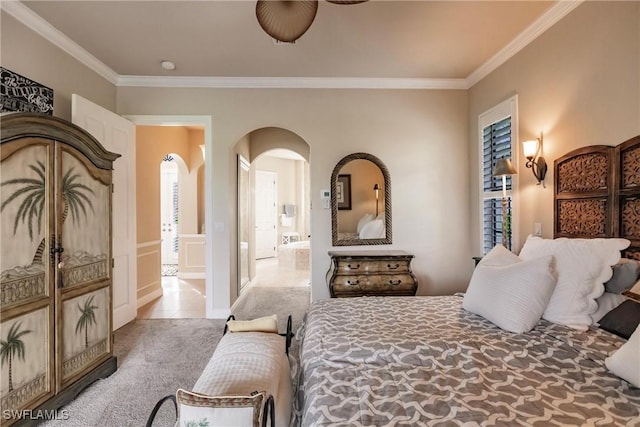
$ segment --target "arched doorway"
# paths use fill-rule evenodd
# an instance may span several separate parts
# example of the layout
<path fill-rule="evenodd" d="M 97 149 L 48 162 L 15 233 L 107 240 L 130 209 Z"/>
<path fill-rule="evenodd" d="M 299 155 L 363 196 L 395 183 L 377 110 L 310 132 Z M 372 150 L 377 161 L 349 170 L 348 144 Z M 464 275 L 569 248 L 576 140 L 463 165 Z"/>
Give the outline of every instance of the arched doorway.
<path fill-rule="evenodd" d="M 237 264 L 231 274 L 237 278 L 237 299 L 232 308 L 232 312 L 253 294 L 267 292 L 282 292 L 286 299 L 296 287 L 298 293 L 310 290 L 311 265 L 310 248 L 310 200 L 309 145 L 293 132 L 279 128 L 263 128 L 250 132 L 234 146 L 238 161 L 237 234 Z M 303 304 L 307 304 L 310 297 L 309 291 Z"/>

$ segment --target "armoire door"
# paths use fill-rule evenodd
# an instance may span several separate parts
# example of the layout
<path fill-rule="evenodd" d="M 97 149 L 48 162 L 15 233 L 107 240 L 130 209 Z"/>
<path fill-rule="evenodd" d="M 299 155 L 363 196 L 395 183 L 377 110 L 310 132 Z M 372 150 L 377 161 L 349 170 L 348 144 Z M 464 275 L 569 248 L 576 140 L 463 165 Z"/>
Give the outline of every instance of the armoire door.
<path fill-rule="evenodd" d="M 111 278 L 112 251 L 111 246 L 111 173 L 94 165 L 74 148 L 60 143 L 56 148 L 57 171 L 56 192 L 56 235 L 57 255 L 56 261 L 57 313 L 57 367 L 59 390 L 63 389 L 108 358 L 111 352 L 112 311 Z"/>
<path fill-rule="evenodd" d="M 2 145 L 0 153 L 0 238 L 2 242 L 0 258 L 0 406 L 3 410 L 14 411 L 35 407 L 49 398 L 55 393 L 54 340 L 54 307 L 53 268 L 49 250 L 51 243 L 54 219 L 53 197 L 54 191 L 54 143 L 50 140 L 30 137 L 15 140 Z M 16 412 L 3 413 L 2 425 L 8 425 L 17 419 Z"/>

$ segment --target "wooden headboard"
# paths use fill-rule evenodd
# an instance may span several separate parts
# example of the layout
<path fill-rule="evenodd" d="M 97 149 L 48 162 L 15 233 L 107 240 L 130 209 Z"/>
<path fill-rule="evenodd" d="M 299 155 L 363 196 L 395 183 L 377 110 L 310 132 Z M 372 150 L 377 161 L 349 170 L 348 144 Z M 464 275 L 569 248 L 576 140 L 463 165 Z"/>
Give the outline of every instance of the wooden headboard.
<path fill-rule="evenodd" d="M 630 247 L 623 253 L 624 257 L 640 260 L 640 135 L 615 146 L 596 145 L 579 148 L 555 160 L 554 165 L 555 176 L 554 191 L 554 237 L 592 238 L 599 237 L 622 237 L 631 241 Z"/>

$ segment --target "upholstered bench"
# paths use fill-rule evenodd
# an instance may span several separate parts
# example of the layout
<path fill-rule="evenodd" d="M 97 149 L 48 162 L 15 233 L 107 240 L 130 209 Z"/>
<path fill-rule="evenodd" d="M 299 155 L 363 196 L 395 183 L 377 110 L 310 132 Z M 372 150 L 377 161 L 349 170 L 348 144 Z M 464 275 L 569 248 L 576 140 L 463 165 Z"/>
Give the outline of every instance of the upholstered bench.
<path fill-rule="evenodd" d="M 175 425 L 242 426 L 259 427 L 263 426 L 284 427 L 289 426 L 292 404 L 292 389 L 288 351 L 292 336 L 290 315 L 286 334 L 277 334 L 277 320 L 275 316 L 247 321 L 236 321 L 231 315 L 225 327 L 224 334 L 207 365 L 191 391 L 179 389 L 175 395 L 166 396 L 157 403 L 147 422 L 147 427 L 151 426 L 157 412 L 162 404 L 169 399 L 175 403 L 178 421 Z"/>

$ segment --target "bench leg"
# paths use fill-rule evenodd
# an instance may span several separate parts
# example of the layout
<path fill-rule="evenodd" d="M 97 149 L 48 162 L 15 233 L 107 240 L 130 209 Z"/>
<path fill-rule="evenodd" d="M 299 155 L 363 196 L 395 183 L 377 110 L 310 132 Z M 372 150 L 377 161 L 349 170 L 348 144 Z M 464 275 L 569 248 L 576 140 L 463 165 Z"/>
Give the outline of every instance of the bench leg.
<path fill-rule="evenodd" d="M 178 416 L 178 409 L 176 400 L 175 395 L 171 394 L 173 395 L 168 395 L 159 400 L 154 407 L 144 427 L 151 427 L 155 418 L 160 408 L 167 400 L 171 400 L 173 402 L 176 415 L 176 420 Z"/>

